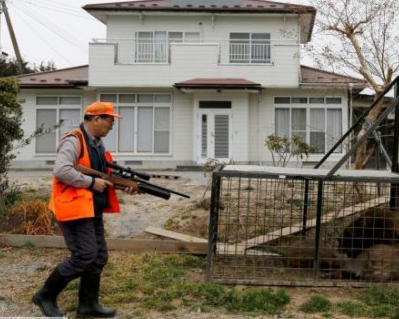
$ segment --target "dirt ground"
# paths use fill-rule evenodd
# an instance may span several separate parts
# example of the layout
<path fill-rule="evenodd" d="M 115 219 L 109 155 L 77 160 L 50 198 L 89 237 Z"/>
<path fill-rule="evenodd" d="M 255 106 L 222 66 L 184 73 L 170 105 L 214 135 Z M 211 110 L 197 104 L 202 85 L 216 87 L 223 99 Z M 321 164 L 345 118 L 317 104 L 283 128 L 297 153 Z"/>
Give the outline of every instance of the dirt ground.
<path fill-rule="evenodd" d="M 120 194 L 122 212 L 118 214 L 107 214 L 105 218 L 107 237 L 136 238 L 155 238 L 156 236 L 144 233 L 147 226 L 162 227 L 205 238 L 208 219 L 208 211 L 202 201 L 206 181 L 199 172 L 196 178 L 184 176 L 178 179 L 153 179 L 152 182 L 161 186 L 168 187 L 190 195 L 192 199 L 187 199 L 172 195 L 171 199 L 167 201 L 148 195 L 140 195 L 130 196 L 126 194 Z M 41 316 L 39 310 L 31 304 L 30 300 L 33 292 L 39 287 L 53 267 L 67 255 L 67 251 L 52 249 L 37 249 L 0 247 L 0 317 L 9 316 Z M 333 302 L 355 299 L 356 290 L 340 288 L 286 288 L 292 300 L 284 313 L 280 315 L 270 316 L 262 316 L 256 318 L 296 318 L 301 319 L 326 318 L 320 314 L 314 315 L 305 314 L 298 311 L 298 307 L 314 293 L 322 294 L 327 297 Z M 204 313 L 194 309 L 183 309 L 166 313 L 159 313 L 155 311 L 149 311 L 144 314 L 136 315 L 134 311 L 135 306 L 133 302 L 119 310 L 117 318 L 129 319 L 134 318 L 140 318 L 159 319 L 163 318 L 202 319 L 229 319 L 254 318 L 242 315 L 230 314 L 220 310 Z M 46 176 L 28 176 L 18 175 L 11 178 L 11 182 L 15 183 L 25 192 L 45 196 L 49 194 L 51 187 L 51 177 L 47 173 Z M 344 319 L 350 317 L 332 314 L 330 318 Z M 112 251 L 111 256 L 118 257 L 121 252 Z M 73 317 L 74 313 L 68 314 Z M 240 289 L 245 287 L 236 287 Z"/>
<path fill-rule="evenodd" d="M 1 247 L 0 252 L 0 317 L 38 317 L 42 314 L 30 301 L 33 294 L 41 285 L 52 268 L 61 260 L 67 256 L 66 250 L 58 249 L 20 248 Z M 270 316 L 251 316 L 235 314 L 231 314 L 219 309 L 213 309 L 205 314 L 198 309 L 189 309 L 185 308 L 164 313 L 151 310 L 141 311 L 138 315 L 136 311 L 137 306 L 134 302 L 119 304 L 117 319 L 131 319 L 135 318 L 150 319 L 174 318 L 189 319 L 244 319 L 248 318 L 281 319 L 289 318 L 302 319 L 320 319 L 326 317 L 320 314 L 306 314 L 299 311 L 298 307 L 312 295 L 316 293 L 325 296 L 332 302 L 355 300 L 356 290 L 340 288 L 286 288 L 292 300 L 282 314 Z M 116 251 L 110 251 L 110 258 L 115 259 L 122 258 L 124 252 Z M 59 302 L 60 307 L 65 310 L 66 304 L 72 301 L 63 299 L 61 294 Z M 328 318 L 347 319 L 347 316 L 333 314 Z M 75 318 L 74 311 L 68 311 L 68 318 Z M 245 289 L 245 286 L 236 286 L 235 289 Z"/>

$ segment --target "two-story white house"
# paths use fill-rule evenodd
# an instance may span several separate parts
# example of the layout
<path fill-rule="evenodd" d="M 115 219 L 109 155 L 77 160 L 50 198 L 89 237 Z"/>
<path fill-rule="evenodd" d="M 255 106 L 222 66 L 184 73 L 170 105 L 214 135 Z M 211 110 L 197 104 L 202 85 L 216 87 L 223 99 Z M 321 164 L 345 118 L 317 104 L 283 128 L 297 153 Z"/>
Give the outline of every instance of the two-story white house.
<path fill-rule="evenodd" d="M 106 146 L 121 164 L 143 167 L 170 167 L 199 165 L 212 158 L 240 163 L 271 164 L 271 154 L 264 145 L 268 134 L 289 135 L 298 135 L 318 151 L 310 156 L 309 161 L 317 161 L 349 126 L 350 93 L 364 87 L 364 82 L 358 79 L 335 74 L 300 65 L 300 46 L 310 41 L 316 12 L 313 7 L 257 0 L 151 0 L 87 5 L 82 8 L 107 26 L 106 39 L 96 39 L 90 44 L 89 65 L 18 77 L 21 87 L 20 100 L 23 104 L 25 117 L 24 130 L 28 134 L 44 122 L 47 127 L 63 119 L 61 128 L 36 140 L 21 151 L 13 163 L 14 167 L 52 167 L 59 138 L 80 123 L 85 106 L 96 100 L 115 102 L 116 109 L 124 118 L 116 123 L 113 130 L 105 139 Z M 329 160 L 335 161 L 342 155 L 340 148 Z"/>

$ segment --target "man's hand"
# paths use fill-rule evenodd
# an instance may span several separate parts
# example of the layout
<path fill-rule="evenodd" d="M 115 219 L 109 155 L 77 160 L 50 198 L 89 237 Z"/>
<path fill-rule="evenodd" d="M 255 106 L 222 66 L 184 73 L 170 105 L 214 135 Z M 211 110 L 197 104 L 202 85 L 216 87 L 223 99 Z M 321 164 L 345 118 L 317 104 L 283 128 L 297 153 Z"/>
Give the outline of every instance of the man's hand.
<path fill-rule="evenodd" d="M 95 182 L 92 188 L 94 190 L 101 193 L 105 190 L 107 186 L 109 186 L 113 187 L 113 183 L 112 183 L 109 181 L 99 178 L 95 178 Z"/>
<path fill-rule="evenodd" d="M 123 190 L 124 192 L 129 194 L 131 195 L 135 194 L 139 194 L 142 193 L 138 188 L 137 186 L 133 187 L 127 187 Z"/>

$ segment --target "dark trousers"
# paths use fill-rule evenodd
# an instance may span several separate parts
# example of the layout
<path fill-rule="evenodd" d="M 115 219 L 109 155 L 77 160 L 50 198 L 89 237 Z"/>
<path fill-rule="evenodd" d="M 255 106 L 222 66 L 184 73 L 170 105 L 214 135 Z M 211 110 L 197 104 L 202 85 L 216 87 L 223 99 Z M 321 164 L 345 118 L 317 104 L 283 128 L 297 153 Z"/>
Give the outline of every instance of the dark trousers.
<path fill-rule="evenodd" d="M 98 275 L 100 275 L 108 259 L 108 252 L 104 234 L 104 230 L 103 219 L 98 217 L 88 218 L 66 222 L 60 222 L 60 227 L 63 233 L 66 244 L 71 253 L 71 256 L 57 266 L 62 276 L 76 278 L 88 273 Z"/>

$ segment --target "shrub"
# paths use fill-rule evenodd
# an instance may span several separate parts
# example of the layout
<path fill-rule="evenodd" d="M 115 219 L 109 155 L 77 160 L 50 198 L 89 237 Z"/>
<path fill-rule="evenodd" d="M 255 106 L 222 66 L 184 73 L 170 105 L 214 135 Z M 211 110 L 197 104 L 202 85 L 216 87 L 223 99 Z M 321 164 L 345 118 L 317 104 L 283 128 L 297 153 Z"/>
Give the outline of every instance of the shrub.
<path fill-rule="evenodd" d="M 300 310 L 303 312 L 307 313 L 311 313 L 324 312 L 329 311 L 331 307 L 331 303 L 328 299 L 323 296 L 319 295 L 312 295 L 311 298 L 300 306 Z"/>

